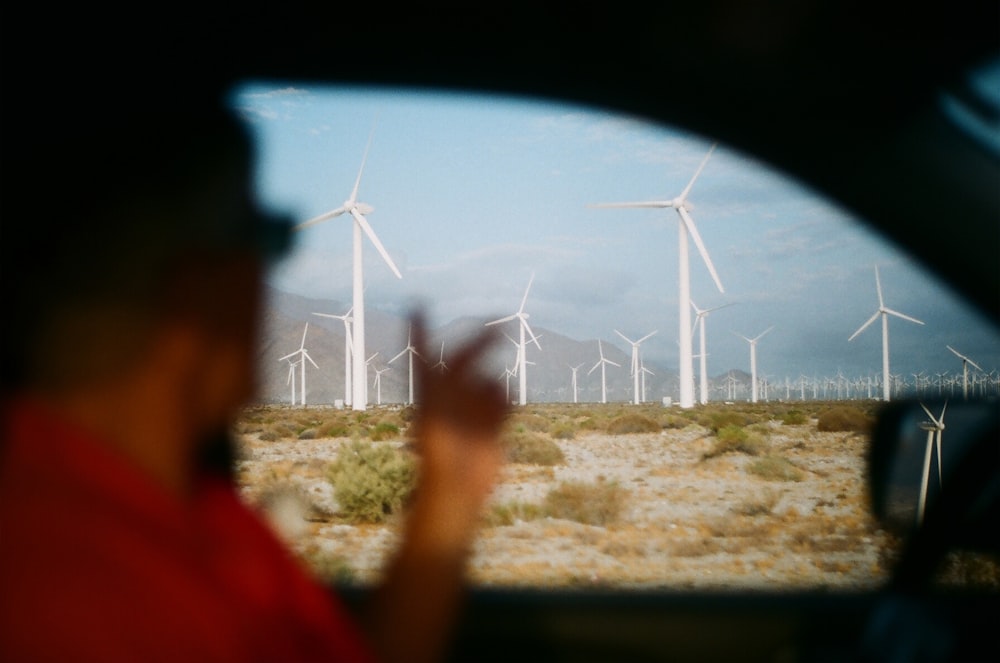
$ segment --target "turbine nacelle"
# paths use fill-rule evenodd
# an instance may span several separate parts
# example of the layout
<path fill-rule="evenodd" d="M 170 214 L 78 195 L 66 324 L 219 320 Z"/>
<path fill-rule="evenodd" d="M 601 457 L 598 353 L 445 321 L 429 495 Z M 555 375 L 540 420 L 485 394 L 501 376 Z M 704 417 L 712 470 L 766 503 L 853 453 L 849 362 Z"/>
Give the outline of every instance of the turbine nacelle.
<path fill-rule="evenodd" d="M 374 211 L 374 207 L 366 203 L 356 203 L 352 204 L 348 202 L 345 202 L 345 207 L 348 207 L 361 214 L 366 215 L 370 214 Z"/>

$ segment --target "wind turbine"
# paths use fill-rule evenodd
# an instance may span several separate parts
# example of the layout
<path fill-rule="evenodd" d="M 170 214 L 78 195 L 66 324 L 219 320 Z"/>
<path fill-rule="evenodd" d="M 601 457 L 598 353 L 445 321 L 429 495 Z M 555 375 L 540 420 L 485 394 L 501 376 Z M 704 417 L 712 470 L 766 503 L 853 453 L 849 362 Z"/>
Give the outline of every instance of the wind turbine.
<path fill-rule="evenodd" d="M 695 225 L 689 213 L 691 206 L 687 198 L 695 182 L 701 173 L 716 146 L 713 144 L 699 166 L 694 175 L 679 196 L 670 200 L 643 202 L 606 203 L 591 205 L 591 207 L 608 208 L 674 208 L 680 218 L 678 241 L 679 258 L 678 262 L 679 278 L 679 364 L 680 396 L 679 405 L 683 408 L 694 407 L 694 395 L 692 335 L 690 300 L 690 274 L 688 250 L 688 235 L 693 240 L 714 281 L 720 292 L 724 292 L 723 287 Z"/>
<path fill-rule="evenodd" d="M 573 403 L 578 403 L 578 384 L 577 375 L 579 368 L 584 364 L 580 364 L 574 367 L 570 366 L 572 373 L 572 381 L 573 399 Z"/>
<path fill-rule="evenodd" d="M 319 368 L 309 355 L 305 347 L 305 341 L 308 328 L 308 323 L 306 323 L 302 338 L 301 344 L 299 349 L 279 359 L 279 361 L 288 360 L 297 355 L 299 356 L 298 363 L 302 364 L 300 378 L 301 382 L 300 391 L 300 399 L 302 407 L 306 405 L 305 361 L 308 360 L 314 367 Z"/>
<path fill-rule="evenodd" d="M 888 308 L 884 304 L 878 268 L 876 264 L 875 268 L 876 282 L 879 305 L 877 310 L 870 319 L 861 326 L 847 341 L 851 341 L 881 316 L 882 328 L 882 357 L 883 379 L 883 401 L 888 402 L 891 398 L 891 378 L 889 368 L 889 348 L 888 325 L 888 316 L 892 315 L 923 326 L 924 322 Z"/>
<path fill-rule="evenodd" d="M 412 344 L 412 324 L 408 329 L 408 338 L 406 347 L 389 361 L 390 364 L 403 355 L 408 353 L 408 383 L 408 400 L 407 404 L 414 404 L 414 385 L 413 356 L 420 357 L 420 354 Z"/>
<path fill-rule="evenodd" d="M 947 349 L 948 349 L 962 360 L 963 372 L 963 399 L 968 401 L 968 365 L 970 364 L 981 372 L 985 372 L 981 367 L 969 358 L 960 353 L 950 346 L 946 345 Z"/>
<path fill-rule="evenodd" d="M 620 367 L 620 365 L 609 359 L 605 358 L 603 354 L 602 342 L 599 339 L 599 349 L 600 359 L 588 372 L 589 376 L 593 371 L 599 367 L 601 368 L 602 394 L 602 403 L 606 403 L 606 370 L 605 365 L 609 364 Z"/>
<path fill-rule="evenodd" d="M 733 305 L 730 303 L 725 304 L 705 310 L 699 309 L 692 300 L 691 305 L 696 314 L 695 325 L 699 328 L 700 346 L 699 356 L 700 372 L 700 385 L 699 402 L 704 405 L 708 402 L 707 364 L 705 320 L 711 312 Z"/>
<path fill-rule="evenodd" d="M 739 337 L 747 341 L 750 345 L 751 371 L 751 402 L 755 404 L 758 400 L 757 362 L 756 359 L 756 346 L 758 341 L 766 334 L 774 328 L 773 326 L 767 329 L 756 337 L 752 339 L 736 334 Z"/>
<path fill-rule="evenodd" d="M 401 274 L 368 222 L 366 216 L 375 210 L 372 206 L 357 200 L 359 186 L 374 132 L 374 127 L 367 145 L 359 172 L 350 196 L 341 206 L 295 226 L 296 231 L 348 213 L 353 217 L 353 327 L 353 357 L 365 358 L 365 318 L 364 301 L 362 235 L 366 235 L 394 274 L 401 279 Z M 367 405 L 367 392 L 366 367 L 363 361 L 352 362 L 352 396 L 351 403 L 354 410 L 365 410 Z"/>
<path fill-rule="evenodd" d="M 376 367 L 375 369 L 375 376 L 373 384 L 376 390 L 376 401 L 377 405 L 381 405 L 381 378 L 382 374 L 390 370 L 392 370 L 387 366 L 384 368 L 380 369 Z"/>
<path fill-rule="evenodd" d="M 440 368 L 442 374 L 447 371 L 448 367 L 444 360 L 444 341 L 442 341 L 439 362 L 430 368 L 435 369 Z"/>
<path fill-rule="evenodd" d="M 519 405 L 525 405 L 527 389 L 526 382 L 526 331 L 540 351 L 540 344 L 528 324 L 527 320 L 530 316 L 524 311 L 527 298 L 535 275 L 532 274 L 517 312 L 511 315 L 485 323 L 487 326 L 504 323 L 515 319 L 519 320 L 519 348 L 518 365 L 515 369 L 519 380 Z"/>
<path fill-rule="evenodd" d="M 641 402 L 646 402 L 646 374 L 655 375 L 655 373 L 640 363 L 640 372 L 642 376 L 641 383 Z"/>
<path fill-rule="evenodd" d="M 657 333 L 658 329 L 635 341 L 630 339 L 616 329 L 615 332 L 622 338 L 632 346 L 630 373 L 633 377 L 633 404 L 640 404 L 640 388 L 641 370 L 639 354 L 639 345 L 650 337 Z"/>
<path fill-rule="evenodd" d="M 919 498 L 917 519 L 918 523 L 922 522 L 925 510 L 928 485 L 929 481 L 932 450 L 936 445 L 937 465 L 940 489 L 942 484 L 941 443 L 942 432 L 944 428 L 944 416 L 947 405 L 946 401 L 942 407 L 941 416 L 936 418 L 921 402 L 921 406 L 931 421 L 921 423 L 920 427 L 927 432 L 927 438 Z"/>
<path fill-rule="evenodd" d="M 345 374 L 344 378 L 345 390 L 345 395 L 344 402 L 346 406 L 350 407 L 352 403 L 352 360 L 353 344 L 351 328 L 352 319 L 351 314 L 353 309 L 349 309 L 344 315 L 338 315 L 313 312 L 314 315 L 341 320 L 344 324 L 345 340 L 344 367 Z"/>

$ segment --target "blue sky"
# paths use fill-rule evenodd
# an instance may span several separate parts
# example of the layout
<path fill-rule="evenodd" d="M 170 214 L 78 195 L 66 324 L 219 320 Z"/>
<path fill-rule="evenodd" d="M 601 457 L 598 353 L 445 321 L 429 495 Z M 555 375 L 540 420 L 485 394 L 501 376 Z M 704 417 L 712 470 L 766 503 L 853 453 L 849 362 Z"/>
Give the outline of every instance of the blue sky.
<path fill-rule="evenodd" d="M 367 218 L 404 276 L 397 280 L 370 244 L 365 245 L 366 306 L 402 314 L 422 302 L 434 326 L 463 315 L 498 317 L 515 312 L 533 272 L 535 277 L 527 305 L 531 324 L 581 340 L 600 337 L 625 349 L 614 328 L 633 338 L 658 330 L 642 347 L 645 358 L 677 366 L 677 214 L 671 209 L 592 209 L 591 203 L 671 199 L 682 191 L 711 145 L 712 140 L 599 110 L 499 97 L 315 87 L 278 83 L 244 87 L 231 98 L 256 135 L 260 160 L 259 195 L 267 204 L 302 221 L 339 206 L 350 195 L 370 134 L 372 140 L 358 198 L 376 208 Z M 892 372 L 960 372 L 960 363 L 944 346 L 952 345 L 988 370 L 1000 367 L 998 332 L 906 256 L 869 232 L 846 213 L 758 161 L 719 144 L 691 192 L 692 215 L 726 291 L 719 294 L 695 247 L 691 246 L 691 298 L 703 308 L 735 303 L 708 317 L 709 370 L 713 375 L 732 368 L 749 370 L 749 349 L 733 332 L 750 337 L 775 327 L 758 345 L 759 373 L 776 377 L 880 373 L 881 331 L 875 324 L 851 342 L 846 339 L 877 310 L 874 267 L 878 263 L 887 306 L 924 321 L 923 327 L 896 319 L 890 321 Z M 296 251 L 276 266 L 268 278 L 275 287 L 298 294 L 348 302 L 351 297 L 351 222 L 343 216 L 296 233 Z"/>

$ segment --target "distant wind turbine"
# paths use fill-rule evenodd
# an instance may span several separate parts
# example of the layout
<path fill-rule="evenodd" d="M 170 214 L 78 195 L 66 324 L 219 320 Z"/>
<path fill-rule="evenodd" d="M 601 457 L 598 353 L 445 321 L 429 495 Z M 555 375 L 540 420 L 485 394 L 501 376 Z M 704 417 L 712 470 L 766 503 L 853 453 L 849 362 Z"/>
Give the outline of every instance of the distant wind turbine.
<path fill-rule="evenodd" d="M 352 360 L 353 344 L 351 328 L 352 319 L 351 315 L 352 309 L 343 315 L 327 314 L 314 312 L 313 315 L 341 320 L 344 325 L 345 338 L 344 369 L 345 373 L 344 378 L 345 392 L 344 402 L 347 407 L 350 407 L 352 403 Z"/>
<path fill-rule="evenodd" d="M 969 358 L 948 345 L 945 347 L 962 360 L 963 372 L 963 399 L 968 401 L 968 365 L 970 364 L 981 372 L 985 372 L 981 367 Z"/>
<path fill-rule="evenodd" d="M 639 339 L 634 341 L 630 339 L 616 329 L 615 332 L 617 334 L 632 346 L 630 373 L 633 378 L 633 404 L 640 404 L 640 381 L 642 377 L 639 353 L 639 347 L 641 343 L 657 333 L 658 329 L 653 331 Z"/>
<path fill-rule="evenodd" d="M 315 368 L 319 368 L 309 355 L 305 347 L 305 341 L 308 330 L 308 323 L 306 323 L 302 338 L 301 344 L 299 349 L 291 353 L 280 358 L 279 361 L 288 360 L 297 355 L 299 357 L 298 362 L 301 366 L 300 381 L 301 381 L 300 392 L 300 399 L 302 407 L 306 405 L 305 361 L 308 360 Z"/>
<path fill-rule="evenodd" d="M 920 427 L 927 432 L 927 438 L 919 498 L 917 519 L 918 523 L 922 522 L 925 510 L 928 485 L 929 481 L 932 450 L 936 446 L 937 465 L 940 489 L 942 483 L 941 446 L 941 439 L 944 428 L 944 418 L 947 402 L 942 407 L 941 416 L 935 417 L 921 402 L 921 406 L 931 421 L 921 423 Z"/>
<path fill-rule="evenodd" d="M 441 346 L 439 362 L 432 366 L 431 369 L 440 369 L 440 373 L 445 373 L 448 368 L 446 363 L 444 359 L 444 347 L 445 343 L 442 340 Z"/>
<path fill-rule="evenodd" d="M 646 402 L 646 375 L 655 375 L 655 373 L 640 363 L 640 372 L 642 376 L 641 383 L 641 402 Z"/>
<path fill-rule="evenodd" d="M 414 382 L 413 359 L 414 356 L 420 357 L 419 353 L 412 344 L 412 324 L 408 329 L 407 345 L 403 350 L 391 359 L 389 361 L 390 364 L 405 354 L 408 354 L 408 399 L 407 404 L 414 404 Z"/>
<path fill-rule="evenodd" d="M 711 312 L 733 305 L 729 303 L 703 310 L 698 308 L 692 300 L 691 305 L 696 314 L 695 325 L 699 328 L 700 344 L 699 358 L 700 370 L 700 385 L 699 402 L 704 405 L 708 402 L 707 364 L 705 320 Z"/>
<path fill-rule="evenodd" d="M 288 360 L 289 367 L 289 371 L 286 383 L 290 385 L 291 389 L 291 398 L 290 402 L 293 407 L 296 401 L 295 390 L 295 370 L 298 363 Z"/>
<path fill-rule="evenodd" d="M 877 291 L 879 306 L 873 316 L 851 335 L 847 341 L 851 341 L 881 316 L 882 328 L 882 358 L 883 380 L 883 401 L 888 402 L 891 398 L 891 378 L 889 366 L 889 351 L 888 316 L 892 315 L 923 326 L 923 322 L 909 316 L 885 307 L 881 286 L 878 268 L 876 264 L 875 269 Z"/>
<path fill-rule="evenodd" d="M 600 358 L 596 364 L 588 371 L 588 376 L 599 367 L 601 368 L 602 404 L 607 402 L 606 391 L 606 364 L 610 364 L 619 367 L 621 366 L 613 361 L 606 358 L 603 354 L 603 350 L 601 340 L 598 341 Z"/>
<path fill-rule="evenodd" d="M 376 390 L 376 404 L 381 406 L 381 378 L 382 374 L 392 369 L 387 366 L 384 368 L 380 369 L 376 367 L 375 369 L 375 376 L 373 384 Z"/>
<path fill-rule="evenodd" d="M 757 359 L 756 358 L 756 346 L 758 341 L 766 334 L 774 328 L 770 327 L 753 339 L 737 334 L 736 335 L 750 343 L 751 382 L 751 403 L 758 403 Z"/>
<path fill-rule="evenodd" d="M 353 357 L 365 358 L 365 319 L 362 250 L 362 234 L 367 236 L 397 278 L 402 278 L 401 274 L 367 220 L 366 216 L 374 211 L 373 206 L 358 201 L 357 197 L 361 178 L 374 132 L 373 127 L 354 186 L 349 197 L 341 206 L 295 226 L 299 230 L 331 219 L 348 212 L 354 218 L 353 229 Z M 365 410 L 367 405 L 367 370 L 363 360 L 353 362 L 352 388 L 353 392 L 351 402 L 353 410 Z"/>
<path fill-rule="evenodd" d="M 518 360 L 519 364 L 515 369 L 519 382 L 519 404 L 523 406 L 526 402 L 527 387 L 526 382 L 526 331 L 540 351 L 540 344 L 528 324 L 527 320 L 530 316 L 524 311 L 527 298 L 535 275 L 532 274 L 517 312 L 511 315 L 485 323 L 486 326 L 500 324 L 517 319 L 519 328 L 520 339 L 518 344 L 519 350 Z"/>
<path fill-rule="evenodd" d="M 724 292 L 723 287 L 695 225 L 689 213 L 691 207 L 688 201 L 688 196 L 695 182 L 703 170 L 716 146 L 713 144 L 699 166 L 694 175 L 679 196 L 670 200 L 643 202 L 608 203 L 591 205 L 591 207 L 608 208 L 674 208 L 680 218 L 678 247 L 679 253 L 678 267 L 679 271 L 679 362 L 680 396 L 679 405 L 683 408 L 694 407 L 694 395 L 692 335 L 690 300 L 690 273 L 688 251 L 688 235 L 693 240 L 714 281 L 720 292 Z"/>

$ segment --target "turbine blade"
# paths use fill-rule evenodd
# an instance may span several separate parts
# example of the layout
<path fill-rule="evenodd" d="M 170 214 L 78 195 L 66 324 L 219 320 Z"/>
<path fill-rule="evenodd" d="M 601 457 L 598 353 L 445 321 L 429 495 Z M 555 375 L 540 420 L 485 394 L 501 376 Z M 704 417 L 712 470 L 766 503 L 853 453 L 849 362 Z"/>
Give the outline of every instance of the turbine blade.
<path fill-rule="evenodd" d="M 485 323 L 486 326 L 504 323 L 515 319 L 519 316 L 515 315 L 517 314 L 514 314 L 495 320 Z"/>
<path fill-rule="evenodd" d="M 589 375 L 601 365 L 602 361 L 600 359 L 588 372 L 587 374 Z"/>
<path fill-rule="evenodd" d="M 305 228 L 322 222 L 343 214 L 347 209 L 343 206 L 340 207 L 315 217 L 299 224 L 293 227 L 294 230 L 300 230 Z"/>
<path fill-rule="evenodd" d="M 772 327 L 774 326 L 770 327 L 766 330 L 753 339 L 753 341 L 756 341 L 763 337 L 763 336 L 771 331 L 775 327 Z"/>
<path fill-rule="evenodd" d="M 293 356 L 297 354 L 298 354 L 298 350 L 294 352 L 279 358 L 278 360 L 279 362 L 285 360 L 289 359 Z"/>
<path fill-rule="evenodd" d="M 352 203 L 356 202 L 361 178 L 364 169 L 374 133 L 375 127 L 373 124 L 363 158 L 351 195 L 350 200 Z"/>
<path fill-rule="evenodd" d="M 307 351 L 303 350 L 302 353 L 304 358 L 308 360 L 314 367 L 318 369 L 319 368 L 318 366 L 312 359 L 309 355 Z"/>
<path fill-rule="evenodd" d="M 617 334 L 627 342 L 633 345 L 633 341 L 616 329 L 615 328 L 615 333 Z"/>
<path fill-rule="evenodd" d="M 848 341 L 850 342 L 864 330 L 874 322 L 883 311 L 879 310 L 865 323 L 853 334 L 849 337 Z"/>
<path fill-rule="evenodd" d="M 352 208 L 351 213 L 382 257 L 395 275 L 401 279 L 401 274 L 393 261 L 384 247 L 363 215 Z"/>
<path fill-rule="evenodd" d="M 523 297 L 519 308 L 517 313 L 522 313 L 524 309 L 529 292 L 535 276 L 534 271 L 529 280 L 529 282 Z"/>
<path fill-rule="evenodd" d="M 884 307 L 883 296 L 881 287 L 880 282 L 880 278 L 878 268 L 876 264 L 875 270 L 877 290 L 879 305 L 880 309 Z"/>
<path fill-rule="evenodd" d="M 304 347 L 306 336 L 308 329 L 308 322 L 307 324 L 306 322 L 300 347 L 300 350 L 305 348 Z"/>
<path fill-rule="evenodd" d="M 397 359 L 405 354 L 409 348 L 406 348 L 403 350 L 391 359 L 387 363 L 391 363 L 393 362 Z"/>
<path fill-rule="evenodd" d="M 677 210 L 683 221 L 688 231 L 720 292 L 724 292 L 724 289 L 702 240 L 691 217 L 683 207 L 678 207 Z"/>
<path fill-rule="evenodd" d="M 893 310 L 892 309 L 884 308 L 884 312 L 917 324 L 924 325 L 925 323 L 921 321 L 909 316 Z"/>
<path fill-rule="evenodd" d="M 587 207 L 592 208 L 667 208 L 673 206 L 673 201 L 648 201 L 644 202 L 624 202 L 588 204 Z"/>
<path fill-rule="evenodd" d="M 617 367 L 621 367 L 619 366 L 621 365 L 609 359 L 606 359 L 605 357 L 604 361 Z"/>
<path fill-rule="evenodd" d="M 521 321 L 522 325 L 523 324 L 531 339 L 539 350 L 541 350 L 540 345 L 536 336 L 531 329 L 526 320 L 522 316 Z"/>
<path fill-rule="evenodd" d="M 637 345 L 641 343 L 657 333 L 658 330 L 654 330 L 654 331 L 641 338 L 637 341 L 636 342 Z"/>
<path fill-rule="evenodd" d="M 700 164 L 694 175 L 679 197 L 683 201 L 685 201 L 692 187 L 704 168 L 717 145 L 717 142 L 712 144 L 708 152 Z"/>

